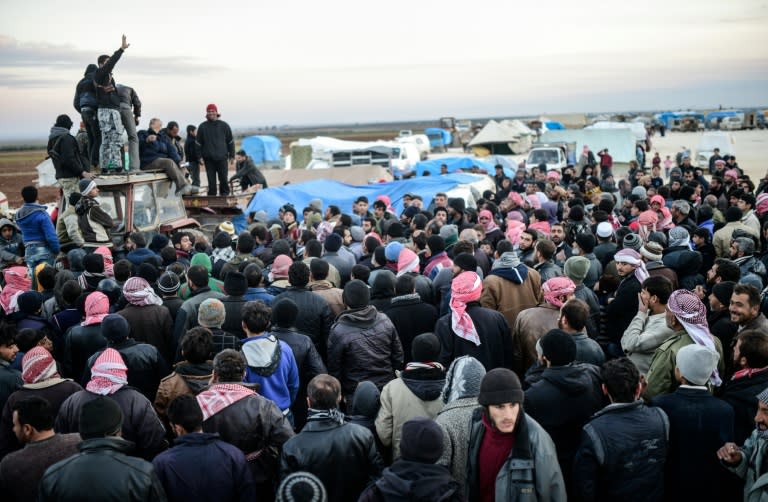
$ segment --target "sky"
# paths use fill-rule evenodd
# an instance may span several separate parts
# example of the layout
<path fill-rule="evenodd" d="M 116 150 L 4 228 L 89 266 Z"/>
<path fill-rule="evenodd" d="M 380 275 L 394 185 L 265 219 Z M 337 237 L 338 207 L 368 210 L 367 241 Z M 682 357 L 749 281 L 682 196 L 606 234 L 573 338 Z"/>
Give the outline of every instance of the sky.
<path fill-rule="evenodd" d="M 45 138 L 57 115 L 67 112 L 77 123 L 78 114 L 71 105 L 75 87 L 89 63 L 118 49 L 124 32 L 130 45 L 114 69 L 115 81 L 134 87 L 143 103 L 142 126 L 152 117 L 177 121 L 183 126 L 202 122 L 207 103 L 216 103 L 223 118 L 235 128 L 434 119 L 444 116 L 466 117 L 539 115 L 550 113 L 768 106 L 768 0 L 645 0 L 641 2 L 551 0 L 544 2 L 390 0 L 382 3 L 345 0 L 308 1 L 212 1 L 103 3 L 51 0 L 19 2 L 1 1 L 0 14 L 0 139 Z"/>

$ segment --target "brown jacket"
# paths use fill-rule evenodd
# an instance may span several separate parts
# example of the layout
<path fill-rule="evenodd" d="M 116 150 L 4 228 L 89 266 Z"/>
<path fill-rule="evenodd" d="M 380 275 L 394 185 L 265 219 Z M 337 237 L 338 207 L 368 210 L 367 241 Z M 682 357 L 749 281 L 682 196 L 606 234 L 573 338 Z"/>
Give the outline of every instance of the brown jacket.
<path fill-rule="evenodd" d="M 321 280 L 319 281 L 314 281 L 309 284 L 309 289 L 323 298 L 328 304 L 334 316 L 339 316 L 337 315 L 346 309 L 342 298 L 343 290 L 336 288 L 329 280 Z"/>
<path fill-rule="evenodd" d="M 170 404 L 175 398 L 184 395 L 196 395 L 208 385 L 212 375 L 212 364 L 210 361 L 202 364 L 192 364 L 185 361 L 181 361 L 174 367 L 174 372 L 162 379 L 159 385 L 155 398 L 154 407 L 158 415 L 165 425 L 168 426 L 167 415 L 167 411 Z"/>
<path fill-rule="evenodd" d="M 518 284 L 492 273 L 483 280 L 483 290 L 479 301 L 483 307 L 495 310 L 504 315 L 510 327 L 514 327 L 517 316 L 522 310 L 537 306 L 543 299 L 541 291 L 541 280 L 539 272 L 528 266 L 528 276 L 522 284 Z"/>
<path fill-rule="evenodd" d="M 550 304 L 544 303 L 536 307 L 520 312 L 512 329 L 513 357 L 513 369 L 522 379 L 528 369 L 537 360 L 536 345 L 537 341 L 549 331 L 558 328 L 558 324 L 560 309 Z"/>

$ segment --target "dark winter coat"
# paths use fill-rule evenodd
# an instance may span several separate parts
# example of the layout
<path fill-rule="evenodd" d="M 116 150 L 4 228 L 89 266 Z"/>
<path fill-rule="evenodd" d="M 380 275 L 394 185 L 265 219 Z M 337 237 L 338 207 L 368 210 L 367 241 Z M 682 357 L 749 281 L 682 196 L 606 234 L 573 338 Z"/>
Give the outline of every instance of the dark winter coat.
<path fill-rule="evenodd" d="M 130 329 L 129 337 L 137 341 L 153 345 L 166 361 L 172 361 L 174 354 L 173 323 L 169 310 L 161 305 L 134 306 L 130 304 L 116 313 L 127 319 Z"/>
<path fill-rule="evenodd" d="M 632 274 L 623 279 L 615 293 L 614 298 L 605 308 L 605 325 L 606 329 L 605 338 L 610 341 L 618 344 L 623 334 L 638 311 L 638 295 L 641 291 L 642 287 L 638 279 Z"/>
<path fill-rule="evenodd" d="M 181 160 L 179 156 L 178 151 L 167 135 L 161 134 L 150 129 L 139 131 L 138 136 L 141 166 L 143 168 L 158 158 L 163 159 L 168 159 L 173 160 L 178 165 Z M 156 141 L 147 141 L 148 136 L 155 135 Z"/>
<path fill-rule="evenodd" d="M 281 458 L 281 478 L 298 471 L 308 471 L 313 473 L 323 482 L 328 494 L 328 500 L 344 502 L 356 502 L 368 483 L 377 478 L 384 467 L 371 432 L 362 426 L 349 423 L 340 424 L 330 419 L 308 421 L 300 433 L 287 441 L 283 446 Z"/>
<path fill-rule="evenodd" d="M 118 351 L 122 357 L 128 370 L 127 375 L 128 384 L 134 387 L 150 400 L 154 402 L 160 381 L 172 372 L 167 363 L 154 346 L 144 343 L 139 343 L 131 339 L 127 339 L 109 346 Z M 89 358 L 83 373 L 82 384 L 86 385 L 91 378 L 91 370 L 97 358 L 101 355 L 102 351 L 98 351 Z"/>
<path fill-rule="evenodd" d="M 9 396 L 21 387 L 23 383 L 20 372 L 12 367 L 10 363 L 3 359 L 0 359 L 0 406 L 4 406 Z"/>
<path fill-rule="evenodd" d="M 418 293 L 407 295 L 392 297 L 390 305 L 382 311 L 392 322 L 399 336 L 403 349 L 405 364 L 412 361 L 411 345 L 414 338 L 422 333 L 433 332 L 438 318 L 437 309 L 432 305 L 423 302 Z"/>
<path fill-rule="evenodd" d="M 81 379 L 84 373 L 88 359 L 95 353 L 107 348 L 108 342 L 101 334 L 101 324 L 95 324 L 84 326 L 78 324 L 69 329 L 65 335 L 64 346 L 63 375 L 69 378 Z"/>
<path fill-rule="evenodd" d="M 165 431 L 149 400 L 137 390 L 126 385 L 107 397 L 114 400 L 120 407 L 123 414 L 122 437 L 135 444 L 135 449 L 130 454 L 147 459 L 151 459 L 168 446 L 164 438 Z M 71 395 L 62 405 L 56 419 L 55 430 L 60 433 L 73 433 L 79 431 L 80 412 L 84 404 L 100 396 L 86 390 L 82 390 Z"/>
<path fill-rule="evenodd" d="M 235 155 L 234 145 L 235 145 L 231 129 L 227 123 L 221 120 L 205 121 L 199 125 L 197 132 L 196 141 L 201 157 L 206 161 L 221 161 L 227 159 L 233 159 Z"/>
<path fill-rule="evenodd" d="M 163 489 L 151 463 L 131 456 L 133 446 L 131 442 L 118 437 L 108 437 L 84 440 L 79 446 L 80 453 L 54 464 L 46 472 L 41 481 L 37 500 L 43 502 L 79 502 L 85 500 L 114 501 L 154 501 L 163 502 L 167 500 Z M 83 497 L 87 490 L 87 498 Z"/>
<path fill-rule="evenodd" d="M 51 130 L 48 141 L 46 150 L 54 166 L 56 179 L 69 178 L 80 178 L 89 162 L 81 157 L 76 138 L 70 134 L 68 129 L 61 127 L 53 126 Z"/>
<path fill-rule="evenodd" d="M 571 465 L 579 444 L 581 430 L 593 414 L 600 410 L 606 404 L 601 389 L 601 381 L 599 369 L 592 364 L 570 364 L 565 366 L 549 367 L 543 370 L 540 378 L 525 391 L 524 409 L 528 415 L 536 420 L 550 435 L 557 449 L 557 455 L 566 484 L 570 485 L 570 477 Z"/>
<path fill-rule="evenodd" d="M 723 469 L 714 453 L 726 442 L 733 442 L 734 411 L 730 405 L 715 397 L 705 388 L 680 387 L 673 393 L 655 397 L 652 401 L 652 405 L 661 408 L 667 415 L 670 425 L 669 451 L 666 463 L 665 476 L 665 500 L 724 500 L 728 498 L 725 490 L 727 471 Z"/>
<path fill-rule="evenodd" d="M 174 447 L 158 455 L 152 463 L 170 501 L 232 502 L 236 501 L 249 502 L 257 499 L 254 481 L 244 455 L 239 449 L 221 440 L 217 434 L 195 432 L 176 438 Z"/>
<path fill-rule="evenodd" d="M 263 188 L 268 188 L 267 180 L 255 165 L 251 157 L 248 155 L 244 161 L 236 163 L 236 172 L 228 181 L 232 181 L 236 179 L 240 180 L 241 187 L 245 189 L 252 185 L 261 184 Z"/>
<path fill-rule="evenodd" d="M 368 487 L 359 498 L 358 502 L 418 501 L 433 502 L 460 502 L 466 500 L 462 493 L 460 485 L 453 479 L 449 470 L 444 466 L 404 460 L 400 459 L 384 471 L 381 478 L 374 484 Z"/>
<path fill-rule="evenodd" d="M 320 296 L 305 288 L 289 287 L 286 291 L 276 296 L 273 302 L 283 298 L 288 298 L 294 301 L 298 307 L 299 314 L 295 322 L 295 326 L 297 330 L 307 335 L 311 338 L 322 358 L 326 356 L 329 330 L 334 318 L 330 308 L 325 300 Z"/>
<path fill-rule="evenodd" d="M 664 265 L 672 269 L 676 272 L 678 278 L 679 288 L 693 290 L 695 286 L 704 284 L 704 279 L 701 273 L 703 260 L 702 254 L 696 251 L 692 251 L 686 246 L 677 246 L 668 248 L 664 252 L 663 260 Z"/>
<path fill-rule="evenodd" d="M 616 403 L 608 406 L 599 412 L 584 426 L 580 445 L 573 464 L 573 484 L 575 499 L 589 501 L 595 500 L 650 501 L 662 501 L 664 494 L 664 468 L 668 449 L 669 423 L 666 415 L 662 410 L 645 406 L 641 400 L 630 403 Z"/>
<path fill-rule="evenodd" d="M 513 359 L 510 329 L 504 316 L 499 312 L 482 307 L 477 302 L 469 302 L 466 311 L 472 319 L 481 342 L 479 346 L 458 336 L 453 332 L 450 312 L 437 321 L 434 331 L 441 343 L 440 363 L 447 367 L 455 359 L 464 355 L 472 356 L 482 363 L 487 371 L 500 367 L 511 368 Z"/>
<path fill-rule="evenodd" d="M 98 103 L 98 108 L 103 108 L 119 110 L 120 106 L 120 99 L 116 89 L 116 85 L 112 75 L 113 68 L 119 60 L 123 53 L 123 49 L 121 48 L 114 52 L 104 66 L 97 69 L 94 74 L 93 80 L 96 91 Z"/>
<path fill-rule="evenodd" d="M 403 350 L 396 330 L 388 317 L 380 313 L 372 305 L 358 309 L 346 311 L 339 315 L 331 329 L 328 341 L 328 372 L 340 380 L 343 396 L 352 396 L 359 381 L 370 380 L 380 389 L 395 377 L 395 370 L 403 368 Z"/>
<path fill-rule="evenodd" d="M 245 338 L 246 335 L 242 327 L 242 309 L 246 302 L 248 301 L 241 295 L 236 296 L 230 295 L 219 300 L 224 304 L 225 310 L 225 320 L 221 328 L 223 330 L 241 339 Z"/>
<path fill-rule="evenodd" d="M 757 411 L 757 400 L 756 396 L 768 387 L 768 370 L 740 378 L 724 381 L 722 393 L 719 397 L 730 404 L 734 411 L 734 442 L 739 445 L 743 444 L 755 428 L 754 418 Z"/>

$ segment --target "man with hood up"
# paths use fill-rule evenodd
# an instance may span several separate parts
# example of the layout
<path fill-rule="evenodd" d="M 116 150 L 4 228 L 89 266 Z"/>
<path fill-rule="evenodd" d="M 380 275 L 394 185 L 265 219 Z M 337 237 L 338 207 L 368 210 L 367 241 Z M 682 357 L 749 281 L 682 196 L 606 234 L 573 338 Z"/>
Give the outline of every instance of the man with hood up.
<path fill-rule="evenodd" d="M 24 262 L 23 257 L 18 254 L 19 246 L 22 242 L 21 234 L 15 224 L 10 220 L 3 217 L 0 221 L 0 269 L 14 264 L 19 265 Z"/>
<path fill-rule="evenodd" d="M 63 114 L 58 116 L 54 125 L 50 131 L 47 147 L 47 152 L 55 168 L 55 177 L 62 188 L 64 199 L 68 200 L 71 193 L 78 191 L 78 183 L 81 179 L 90 179 L 91 175 L 88 171 L 87 161 L 81 157 L 76 138 L 69 133 L 74 121 L 67 115 Z"/>
<path fill-rule="evenodd" d="M 84 72 L 84 76 L 77 85 L 74 100 L 74 107 L 81 115 L 82 120 L 84 124 L 88 140 L 88 166 L 98 166 L 99 162 L 99 153 L 101 142 L 101 134 L 97 114 L 98 104 L 94 82 L 94 76 L 98 68 L 97 64 L 89 64 Z"/>
<path fill-rule="evenodd" d="M 34 269 L 41 263 L 47 263 L 53 267 L 55 255 L 60 252 L 60 244 L 53 225 L 45 206 L 38 203 L 38 189 L 33 186 L 22 187 L 21 193 L 24 203 L 16 214 L 15 221 L 21 231 L 25 249 L 25 260 L 29 269 L 29 276 L 34 278 Z"/>
<path fill-rule="evenodd" d="M 381 395 L 381 406 L 376 421 L 377 434 L 384 445 L 392 447 L 392 460 L 398 459 L 401 454 L 401 434 L 404 423 L 416 417 L 434 418 L 443 406 L 440 395 L 445 383 L 445 371 L 443 366 L 436 361 L 440 354 L 440 342 L 433 333 L 422 333 L 413 340 L 412 349 L 413 361 L 408 363 L 398 377 L 384 386 Z"/>

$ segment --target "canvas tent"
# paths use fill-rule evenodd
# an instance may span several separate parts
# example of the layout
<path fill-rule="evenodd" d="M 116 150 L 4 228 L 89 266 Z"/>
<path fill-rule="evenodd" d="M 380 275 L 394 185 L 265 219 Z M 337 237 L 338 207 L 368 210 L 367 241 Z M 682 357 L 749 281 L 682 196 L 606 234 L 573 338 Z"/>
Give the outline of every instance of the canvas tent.
<path fill-rule="evenodd" d="M 241 149 L 245 150 L 246 154 L 251 157 L 253 161 L 256 165 L 267 164 L 279 164 L 280 160 L 282 145 L 280 140 L 273 136 L 256 135 L 243 138 L 241 145 Z"/>
<path fill-rule="evenodd" d="M 631 131 L 634 136 L 636 141 L 645 141 L 647 137 L 647 133 L 645 126 L 642 122 L 621 122 L 599 121 L 585 128 L 588 129 L 627 129 Z"/>
<path fill-rule="evenodd" d="M 524 153 L 529 150 L 532 142 L 533 132 L 519 120 L 506 120 L 499 122 L 491 119 L 477 134 L 470 142 L 469 144 L 476 156 L 483 157 L 489 155 L 508 155 Z"/>
<path fill-rule="evenodd" d="M 627 163 L 631 160 L 636 160 L 636 142 L 635 135 L 627 128 L 605 129 L 586 129 L 572 129 L 548 131 L 543 134 L 540 141 L 544 143 L 567 142 L 576 142 L 576 152 L 581 152 L 584 145 L 588 145 L 595 152 L 607 147 L 615 162 Z"/>

